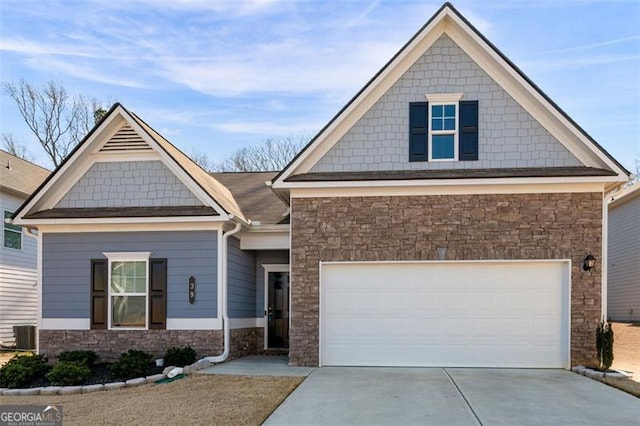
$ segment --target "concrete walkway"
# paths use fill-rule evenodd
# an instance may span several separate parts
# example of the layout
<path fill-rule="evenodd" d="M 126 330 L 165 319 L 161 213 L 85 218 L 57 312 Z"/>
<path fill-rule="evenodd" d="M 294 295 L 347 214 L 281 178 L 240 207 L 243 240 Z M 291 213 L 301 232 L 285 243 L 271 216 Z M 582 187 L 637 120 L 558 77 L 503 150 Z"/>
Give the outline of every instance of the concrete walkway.
<path fill-rule="evenodd" d="M 307 376 L 317 368 L 288 366 L 288 356 L 259 355 L 244 357 L 229 361 L 198 371 L 198 373 L 205 374 L 239 375 L 262 376 L 279 376 L 302 377 Z"/>
<path fill-rule="evenodd" d="M 266 421 L 265 425 L 351 425 L 356 424 L 379 425 L 385 424 L 420 425 L 576 425 L 623 425 L 640 424 L 640 399 L 585 377 L 563 370 L 528 370 L 504 369 L 323 367 L 313 372 L 274 412 Z"/>

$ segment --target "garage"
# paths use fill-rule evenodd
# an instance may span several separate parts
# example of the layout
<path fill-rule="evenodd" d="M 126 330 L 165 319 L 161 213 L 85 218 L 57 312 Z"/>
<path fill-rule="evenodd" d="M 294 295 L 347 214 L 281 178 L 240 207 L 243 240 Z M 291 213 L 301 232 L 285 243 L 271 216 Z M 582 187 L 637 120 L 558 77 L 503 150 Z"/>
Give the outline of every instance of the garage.
<path fill-rule="evenodd" d="M 522 261 L 344 262 L 322 262 L 320 273 L 320 364 L 328 366 L 423 366 L 456 367 L 555 368 L 569 368 L 570 261 L 565 260 Z"/>

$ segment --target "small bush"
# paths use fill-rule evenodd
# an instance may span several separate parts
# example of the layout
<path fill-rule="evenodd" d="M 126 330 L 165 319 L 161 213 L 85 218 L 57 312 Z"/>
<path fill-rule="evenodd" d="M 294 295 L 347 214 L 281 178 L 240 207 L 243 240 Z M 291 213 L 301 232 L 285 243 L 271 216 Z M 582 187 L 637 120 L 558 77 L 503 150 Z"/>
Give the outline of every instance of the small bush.
<path fill-rule="evenodd" d="M 65 351 L 61 352 L 58 356 L 58 362 L 70 362 L 83 363 L 87 365 L 88 367 L 92 367 L 97 360 L 98 356 L 94 351 L 76 350 L 71 351 Z"/>
<path fill-rule="evenodd" d="M 47 363 L 47 358 L 42 355 L 16 355 L 6 364 L 0 368 L 0 387 L 17 388 L 23 387 L 29 384 L 35 380 L 41 377 L 51 368 Z"/>
<path fill-rule="evenodd" d="M 613 330 L 609 323 L 602 320 L 596 331 L 596 347 L 599 364 L 600 369 L 605 372 L 611 367 L 614 357 L 613 351 L 614 335 Z"/>
<path fill-rule="evenodd" d="M 84 360 L 78 362 L 62 361 L 56 364 L 50 372 L 45 375 L 51 384 L 59 386 L 70 386 L 83 384 L 91 375 L 91 370 Z"/>
<path fill-rule="evenodd" d="M 164 366 L 171 366 L 182 367 L 193 364 L 196 360 L 196 354 L 195 350 L 188 346 L 182 348 L 174 347 L 168 348 L 164 356 Z"/>
<path fill-rule="evenodd" d="M 149 372 L 149 364 L 153 356 L 143 351 L 135 350 L 130 350 L 120 355 L 118 361 L 114 362 L 109 368 L 112 375 L 122 379 L 128 379 L 147 376 Z"/>

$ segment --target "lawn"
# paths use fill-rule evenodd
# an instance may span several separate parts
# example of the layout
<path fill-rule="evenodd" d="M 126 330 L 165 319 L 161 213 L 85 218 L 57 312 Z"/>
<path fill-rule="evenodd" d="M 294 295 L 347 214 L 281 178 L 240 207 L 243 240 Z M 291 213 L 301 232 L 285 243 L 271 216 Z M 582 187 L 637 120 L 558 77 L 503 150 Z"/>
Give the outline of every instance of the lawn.
<path fill-rule="evenodd" d="M 195 375 L 171 383 L 143 385 L 139 387 L 77 395 L 35 396 L 30 397 L 18 396 L 0 396 L 0 404 L 63 404 L 64 425 L 78 425 L 97 424 L 104 425 L 137 424 L 216 425 L 260 425 L 271 413 L 304 379 L 299 377 L 271 377 L 204 375 Z"/>

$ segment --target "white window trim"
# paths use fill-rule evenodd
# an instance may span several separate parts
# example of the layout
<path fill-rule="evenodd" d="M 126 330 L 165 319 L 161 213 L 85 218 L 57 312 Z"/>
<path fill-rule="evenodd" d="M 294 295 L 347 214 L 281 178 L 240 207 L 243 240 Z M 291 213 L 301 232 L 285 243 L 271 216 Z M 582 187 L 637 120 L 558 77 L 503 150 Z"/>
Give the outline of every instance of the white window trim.
<path fill-rule="evenodd" d="M 459 117 L 459 101 L 463 98 L 463 93 L 440 93 L 436 94 L 424 94 L 428 102 L 428 154 L 428 161 L 439 162 L 450 162 L 459 161 L 459 131 L 458 127 Z M 431 110 L 432 106 L 443 105 L 451 105 L 452 103 L 455 107 L 455 129 L 453 130 L 433 131 L 431 127 L 432 125 L 432 117 Z M 448 135 L 453 133 L 454 139 L 454 158 L 442 158 L 434 159 L 432 155 L 432 135 Z"/>
<path fill-rule="evenodd" d="M 458 161 L 459 155 L 459 142 L 458 119 L 459 112 L 458 101 L 454 102 L 433 102 L 428 104 L 429 111 L 428 118 L 428 161 L 437 162 L 445 162 Z M 432 130 L 432 118 L 431 110 L 433 106 L 438 106 L 440 105 L 444 106 L 447 105 L 454 105 L 455 111 L 454 115 L 455 117 L 455 126 L 453 130 Z M 432 137 L 435 135 L 453 135 L 454 150 L 454 154 L 453 158 L 433 158 L 433 152 Z"/>
<path fill-rule="evenodd" d="M 4 217 L 5 213 L 8 213 L 13 214 L 14 212 L 7 210 L 3 210 L 3 247 L 7 249 L 22 251 L 24 245 L 22 227 L 20 227 L 20 230 L 8 229 L 7 227 L 8 223 L 4 221 Z M 6 240 L 5 235 L 6 232 L 10 232 L 19 233 L 20 235 L 20 248 L 10 247 L 5 244 Z"/>
<path fill-rule="evenodd" d="M 149 262 L 152 252 L 106 252 L 102 254 L 108 259 L 108 279 L 107 283 L 108 291 L 108 330 L 148 330 L 149 322 L 149 309 L 148 305 L 149 299 Z M 145 279 L 145 293 L 126 293 L 127 296 L 140 296 L 144 295 L 145 299 L 145 323 L 144 327 L 114 327 L 112 324 L 112 303 L 111 280 L 112 262 L 132 262 L 134 261 L 145 262 L 145 270 L 146 274 Z"/>
<path fill-rule="evenodd" d="M 449 93 L 451 94 L 443 93 L 438 94 L 425 94 L 426 99 L 430 103 L 437 103 L 435 104 L 444 103 L 456 103 L 460 101 L 463 97 L 463 93 Z"/>

